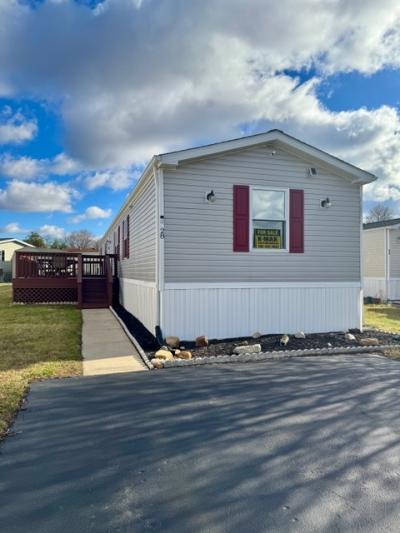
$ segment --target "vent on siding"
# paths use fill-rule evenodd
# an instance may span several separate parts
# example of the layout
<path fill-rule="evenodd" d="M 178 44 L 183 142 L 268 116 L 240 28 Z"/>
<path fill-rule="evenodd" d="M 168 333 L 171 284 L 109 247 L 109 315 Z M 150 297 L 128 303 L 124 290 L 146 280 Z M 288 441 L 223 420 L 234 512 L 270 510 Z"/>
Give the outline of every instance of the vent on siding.
<path fill-rule="evenodd" d="M 308 168 L 308 175 L 312 177 L 316 176 L 317 174 L 317 169 L 315 167 L 312 167 Z"/>

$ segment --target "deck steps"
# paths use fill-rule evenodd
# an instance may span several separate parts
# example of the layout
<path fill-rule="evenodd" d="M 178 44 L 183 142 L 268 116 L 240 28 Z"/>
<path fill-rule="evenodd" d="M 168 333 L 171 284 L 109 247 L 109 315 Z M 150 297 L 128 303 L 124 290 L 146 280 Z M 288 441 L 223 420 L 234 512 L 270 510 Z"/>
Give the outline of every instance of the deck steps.
<path fill-rule="evenodd" d="M 108 308 L 107 287 L 107 280 L 104 278 L 99 278 L 92 277 L 88 278 L 82 278 L 82 308 Z"/>

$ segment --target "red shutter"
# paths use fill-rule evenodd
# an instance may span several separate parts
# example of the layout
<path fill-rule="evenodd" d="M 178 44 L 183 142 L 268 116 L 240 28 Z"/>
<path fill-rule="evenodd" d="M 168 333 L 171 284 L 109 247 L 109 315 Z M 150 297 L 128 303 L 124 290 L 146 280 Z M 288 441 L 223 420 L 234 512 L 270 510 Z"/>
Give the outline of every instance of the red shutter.
<path fill-rule="evenodd" d="M 123 219 L 122 224 L 122 258 L 124 259 L 126 256 L 125 236 L 125 222 Z"/>
<path fill-rule="evenodd" d="M 118 239 L 117 250 L 118 258 L 116 259 L 120 260 L 121 258 L 120 251 L 121 253 L 120 247 L 121 237 L 120 224 L 118 227 Z"/>
<path fill-rule="evenodd" d="M 300 190 L 290 189 L 290 219 L 289 223 L 290 243 L 289 249 L 290 253 L 304 253 L 304 191 Z"/>
<path fill-rule="evenodd" d="M 127 229 L 127 236 L 126 253 L 126 257 L 129 258 L 130 254 L 130 217 L 128 213 L 126 221 Z"/>
<path fill-rule="evenodd" d="M 234 185 L 233 190 L 233 252 L 249 252 L 249 247 L 249 186 Z"/>

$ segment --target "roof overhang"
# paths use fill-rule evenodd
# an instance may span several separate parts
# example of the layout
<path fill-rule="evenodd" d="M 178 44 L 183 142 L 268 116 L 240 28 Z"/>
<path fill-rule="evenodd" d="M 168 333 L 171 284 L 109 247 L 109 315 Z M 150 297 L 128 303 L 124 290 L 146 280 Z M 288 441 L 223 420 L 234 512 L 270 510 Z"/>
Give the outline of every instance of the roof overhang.
<path fill-rule="evenodd" d="M 387 225 L 382 225 L 370 227 L 363 227 L 363 231 L 370 231 L 386 229 L 393 230 L 399 230 L 400 228 L 400 224 L 385 224 Z"/>
<path fill-rule="evenodd" d="M 158 167 L 167 169 L 170 168 L 174 169 L 183 163 L 229 152 L 273 143 L 275 145 L 288 151 L 297 157 L 311 159 L 321 164 L 354 183 L 362 185 L 370 183 L 378 179 L 375 175 L 359 168 L 336 157 L 295 138 L 287 134 L 280 130 L 275 129 L 267 132 L 190 149 L 183 150 L 162 154 L 156 157 Z"/>
<path fill-rule="evenodd" d="M 0 245 L 6 243 L 12 242 L 16 242 L 24 246 L 25 247 L 30 247 L 34 248 L 34 246 L 19 239 L 13 238 L 9 238 L 11 239 L 0 240 Z"/>

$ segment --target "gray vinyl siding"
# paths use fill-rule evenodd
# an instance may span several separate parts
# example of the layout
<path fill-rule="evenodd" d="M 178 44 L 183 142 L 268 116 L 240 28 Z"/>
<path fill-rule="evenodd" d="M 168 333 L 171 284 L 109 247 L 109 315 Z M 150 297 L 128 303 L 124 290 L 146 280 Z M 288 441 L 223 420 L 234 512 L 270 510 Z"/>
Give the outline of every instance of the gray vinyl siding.
<path fill-rule="evenodd" d="M 385 230 L 383 229 L 363 230 L 363 275 L 366 277 L 385 277 Z"/>
<path fill-rule="evenodd" d="M 400 230 L 394 229 L 393 230 L 389 230 L 390 240 L 390 278 L 400 278 Z"/>
<path fill-rule="evenodd" d="M 156 278 L 156 195 L 155 180 L 152 174 L 142 185 L 140 191 L 133 199 L 131 203 L 132 207 L 124 210 L 120 215 L 116 221 L 110 228 L 103 240 L 109 238 L 114 246 L 113 236 L 119 225 L 121 226 L 121 242 L 122 240 L 122 221 L 129 213 L 130 219 L 130 257 L 122 259 L 122 244 L 121 247 L 121 259 L 119 263 L 119 276 L 123 278 L 140 280 L 143 281 L 155 282 Z"/>
<path fill-rule="evenodd" d="M 317 177 L 307 177 L 307 168 L 314 165 L 280 150 L 273 156 L 267 147 L 257 147 L 181 165 L 175 170 L 164 170 L 165 248 L 165 282 L 225 282 L 360 281 L 360 219 L 361 207 L 359 186 L 319 168 Z M 256 186 L 305 189 L 305 254 L 291 254 L 287 252 L 253 251 L 246 253 L 234 253 L 232 249 L 233 239 L 232 220 L 233 184 Z M 206 204 L 204 194 L 212 189 L 216 192 L 216 204 Z M 332 205 L 331 209 L 321 209 L 320 200 L 327 197 L 331 199 Z"/>

